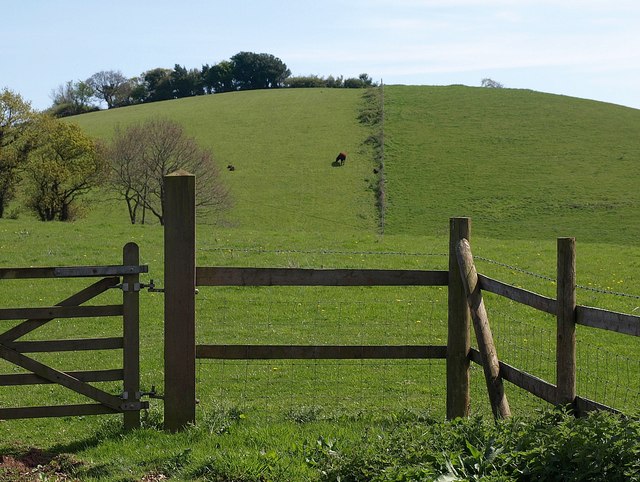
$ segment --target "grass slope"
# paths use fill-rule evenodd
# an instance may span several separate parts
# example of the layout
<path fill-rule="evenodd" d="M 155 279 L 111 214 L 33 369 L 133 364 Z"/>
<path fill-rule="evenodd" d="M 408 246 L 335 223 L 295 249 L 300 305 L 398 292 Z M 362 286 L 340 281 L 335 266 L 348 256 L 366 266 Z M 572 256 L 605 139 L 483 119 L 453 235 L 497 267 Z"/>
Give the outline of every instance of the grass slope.
<path fill-rule="evenodd" d="M 227 216 L 227 225 L 262 231 L 285 231 L 332 232 L 336 230 L 374 230 L 376 217 L 371 194 L 364 179 L 372 166 L 367 150 L 361 145 L 367 131 L 357 123 L 356 113 L 361 103 L 362 91 L 347 89 L 292 89 L 280 90 L 241 92 L 185 99 L 101 112 L 74 118 L 91 135 L 109 139 L 115 127 L 157 116 L 176 120 L 205 147 L 211 149 L 231 190 L 235 206 Z M 344 167 L 335 168 L 330 165 L 339 151 L 349 152 L 349 159 Z M 224 168 L 232 163 L 237 169 L 230 173 Z"/>
<path fill-rule="evenodd" d="M 523 90 L 473 88 L 460 86 L 442 87 L 387 86 L 385 90 L 385 159 L 388 207 L 386 225 L 388 233 L 446 234 L 446 221 L 450 216 L 470 215 L 482 236 L 512 239 L 552 239 L 559 236 L 575 236 L 580 241 L 638 245 L 640 238 L 640 188 L 640 111 L 609 104 Z"/>

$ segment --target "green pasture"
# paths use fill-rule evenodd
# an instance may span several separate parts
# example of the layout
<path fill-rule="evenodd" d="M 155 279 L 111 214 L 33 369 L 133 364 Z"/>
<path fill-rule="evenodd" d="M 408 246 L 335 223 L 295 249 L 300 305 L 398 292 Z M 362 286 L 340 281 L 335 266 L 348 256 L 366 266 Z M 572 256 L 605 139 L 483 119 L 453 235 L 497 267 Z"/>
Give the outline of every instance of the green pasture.
<path fill-rule="evenodd" d="M 372 149 L 364 142 L 372 129 L 357 122 L 363 92 L 349 89 L 298 89 L 231 93 L 130 107 L 72 118 L 92 135 L 108 140 L 114 128 L 159 115 L 177 120 L 204 145 L 211 148 L 235 204 L 222 218 L 202 217 L 197 232 L 198 265 L 324 268 L 378 268 L 447 269 L 448 223 L 451 216 L 472 216 L 472 247 L 480 273 L 549 296 L 555 296 L 556 236 L 577 237 L 578 303 L 635 314 L 640 310 L 638 271 L 640 267 L 637 171 L 640 160 L 640 111 L 606 104 L 519 90 L 385 86 L 385 173 L 387 206 L 384 235 L 379 233 L 373 185 Z M 232 362 L 198 361 L 198 428 L 174 438 L 151 430 L 161 422 L 162 402 L 153 399 L 145 420 L 146 429 L 129 436 L 118 432 L 120 416 L 0 421 L 0 453 L 21 453 L 31 446 L 74 455 L 82 462 L 81 479 L 138 480 L 149 471 L 210 480 L 258 480 L 261 466 L 273 479 L 324 480 L 304 458 L 332 451 L 317 441 L 338 440 L 347 445 L 404 424 L 443 420 L 445 409 L 444 360 L 396 362 Z M 203 288 L 197 296 L 198 343 L 369 344 L 446 344 L 446 288 Z M 0 267 L 119 264 L 125 242 L 139 243 L 142 263 L 150 267 L 143 281 L 163 285 L 163 228 L 157 224 L 129 225 L 125 206 L 107 192 L 95 191 L 85 203 L 86 217 L 72 223 L 40 223 L 14 204 L 15 219 L 0 219 Z M 639 339 L 578 327 L 578 393 L 632 413 L 640 401 Z M 488 294 L 485 300 L 501 359 L 554 383 L 555 319 Z M 142 387 L 162 389 L 162 294 L 141 293 Z M 87 285 L 87 281 L 2 280 L 0 307 L 49 306 Z M 56 320 L 30 339 L 118 336 L 119 320 Z M 49 386 L 0 388 L 0 406 L 77 403 L 81 399 Z M 120 351 L 33 356 L 63 369 L 116 368 Z M 515 414 L 528 416 L 546 406 L 512 386 L 506 388 Z M 473 414 L 490 414 L 481 370 L 473 367 Z M 344 167 L 330 166 L 341 149 L 350 154 Z M 116 301 L 121 294 L 113 289 L 95 303 Z M 0 361 L 0 373 L 12 373 L 14 368 Z M 118 393 L 118 383 L 103 385 Z M 0 332 L 12 325 L 1 321 Z"/>

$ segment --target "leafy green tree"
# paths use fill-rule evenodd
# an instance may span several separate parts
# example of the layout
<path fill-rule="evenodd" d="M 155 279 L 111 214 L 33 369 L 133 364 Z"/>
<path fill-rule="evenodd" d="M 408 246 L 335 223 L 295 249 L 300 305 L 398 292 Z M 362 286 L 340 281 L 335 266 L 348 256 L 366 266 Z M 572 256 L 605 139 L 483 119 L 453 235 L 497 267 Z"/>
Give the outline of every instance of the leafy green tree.
<path fill-rule="evenodd" d="M 99 184 L 105 179 L 106 163 L 95 141 L 84 134 L 79 126 L 47 117 L 42 117 L 37 124 L 38 137 L 36 147 L 29 155 L 25 168 L 25 179 L 27 183 L 27 204 L 38 216 L 43 221 L 59 220 L 64 221 L 72 220 L 74 214 L 73 207 L 77 199 Z"/>
<path fill-rule="evenodd" d="M 233 65 L 233 74 L 239 90 L 260 89 L 283 87 L 286 79 L 292 74 L 285 64 L 278 58 L 270 54 L 263 53 L 259 54 L 251 52 L 241 52 L 230 58 Z"/>
<path fill-rule="evenodd" d="M 221 61 L 221 62 L 211 67 L 207 65 L 203 67 L 203 76 L 205 86 L 210 93 L 216 92 L 214 93 L 230 92 L 236 90 L 234 79 L 233 63 L 230 61 Z"/>
<path fill-rule="evenodd" d="M 180 98 L 200 95 L 204 93 L 203 82 L 201 72 L 196 69 L 188 69 L 177 64 L 176 64 L 171 75 L 171 81 L 174 95 L 176 98 Z"/>
<path fill-rule="evenodd" d="M 3 215 L 6 205 L 15 196 L 15 189 L 19 180 L 19 170 L 24 164 L 31 145 L 32 124 L 38 115 L 32 110 L 30 103 L 23 100 L 20 95 L 5 88 L 0 93 L 0 219 Z"/>
<path fill-rule="evenodd" d="M 346 88 L 364 88 L 371 87 L 376 85 L 368 74 L 363 73 L 357 78 L 349 78 L 344 80 L 343 86 Z"/>
<path fill-rule="evenodd" d="M 51 96 L 54 105 L 47 111 L 55 117 L 62 117 L 75 115 L 97 110 L 99 108 L 91 102 L 92 98 L 96 95 L 94 89 L 86 82 L 77 82 L 69 81 L 52 91 Z"/>
<path fill-rule="evenodd" d="M 143 77 L 146 88 L 147 94 L 145 101 L 150 102 L 173 99 L 174 97 L 172 83 L 172 73 L 171 69 L 157 68 L 145 72 L 142 77 Z"/>

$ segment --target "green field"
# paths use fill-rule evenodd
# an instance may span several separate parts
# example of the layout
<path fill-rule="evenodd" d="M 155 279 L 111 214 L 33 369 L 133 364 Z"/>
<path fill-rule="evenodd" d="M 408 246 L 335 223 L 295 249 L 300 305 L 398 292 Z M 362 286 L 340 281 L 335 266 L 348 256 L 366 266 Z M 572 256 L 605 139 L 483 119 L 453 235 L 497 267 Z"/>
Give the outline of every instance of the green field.
<path fill-rule="evenodd" d="M 635 187 L 640 160 L 640 111 L 596 102 L 519 90 L 448 87 L 384 86 L 385 229 L 381 235 L 372 187 L 375 163 L 367 139 L 373 129 L 358 122 L 358 112 L 365 107 L 361 90 L 299 89 L 229 93 L 130 107 L 72 117 L 91 135 L 108 140 L 115 127 L 159 116 L 179 121 L 203 145 L 211 149 L 232 195 L 233 207 L 220 218 L 202 217 L 198 227 L 197 257 L 198 265 L 447 269 L 449 217 L 470 216 L 473 221 L 472 245 L 480 273 L 554 297 L 555 247 L 557 236 L 576 236 L 578 249 L 578 303 L 637 314 L 640 303 L 637 272 L 640 267 L 640 193 Z M 316 444 L 320 436 L 356 446 L 364 435 L 384 434 L 395 421 L 409 425 L 444 419 L 444 362 L 203 362 L 198 363 L 199 428 L 177 437 L 158 435 L 152 430 L 161 416 L 161 402 L 152 399 L 145 430 L 125 437 L 118 432 L 119 417 L 93 417 L 0 422 L 0 453 L 22 453 L 32 446 L 75 455 L 83 464 L 77 472 L 83 479 L 137 480 L 148 471 L 213 480 L 260 480 L 260 467 L 272 468 L 271 480 L 284 480 L 300 472 L 299 480 L 324 480 L 305 459 L 304 444 Z M 197 300 L 199 343 L 446 344 L 446 291 L 442 288 L 202 288 Z M 133 240 L 141 246 L 141 259 L 159 285 L 163 277 L 162 226 L 129 224 L 125 206 L 108 193 L 93 192 L 85 207 L 86 217 L 72 223 L 39 223 L 16 205 L 9 207 L 16 219 L 0 219 L 0 267 L 119 263 L 123 244 Z M 578 393 L 632 413 L 640 400 L 640 344 L 638 338 L 578 329 Z M 486 302 L 501 359 L 554 383 L 555 319 L 488 295 Z M 162 390 L 162 294 L 142 293 L 142 386 Z M 74 292 L 83 282 L 4 281 L 0 302 L 3 307 L 52 305 Z M 74 402 L 64 391 L 41 385 L 32 389 L 0 388 L 0 406 Z M 38 337 L 117 336 L 118 320 L 93 326 L 75 319 L 50 324 Z M 65 369 L 117 366 L 118 353 L 39 356 Z M 524 416 L 545 405 L 511 386 L 507 388 L 514 413 Z M 474 368 L 473 413 L 489 414 L 481 370 Z M 339 150 L 350 154 L 344 167 L 331 167 Z M 0 373 L 12 371 L 8 364 L 0 363 Z M 223 169 L 228 163 L 236 166 L 234 173 Z M 103 298 L 118 299 L 115 291 Z"/>

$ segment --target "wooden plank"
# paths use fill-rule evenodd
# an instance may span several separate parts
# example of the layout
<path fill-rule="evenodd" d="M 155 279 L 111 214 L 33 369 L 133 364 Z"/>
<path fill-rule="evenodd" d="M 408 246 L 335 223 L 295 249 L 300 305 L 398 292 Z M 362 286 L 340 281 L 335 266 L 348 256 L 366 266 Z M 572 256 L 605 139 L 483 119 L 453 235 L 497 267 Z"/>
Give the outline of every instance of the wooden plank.
<path fill-rule="evenodd" d="M 515 368 L 503 362 L 500 362 L 500 375 L 506 380 L 523 389 L 539 398 L 552 404 L 556 404 L 557 390 L 556 386 L 540 378 Z"/>
<path fill-rule="evenodd" d="M 393 270 L 355 269 L 328 269 L 324 270 L 314 269 L 279 268 L 244 268 L 222 267 L 196 267 L 196 286 L 203 286 L 446 286 L 448 282 L 448 271 Z"/>
<path fill-rule="evenodd" d="M 504 379 L 524 390 L 550 403 L 555 404 L 556 396 L 556 386 L 548 382 L 528 373 L 518 369 L 504 362 L 500 361 L 500 376 Z M 469 355 L 470 360 L 482 366 L 482 358 L 478 349 L 472 348 Z"/>
<path fill-rule="evenodd" d="M 576 323 L 587 326 L 612 331 L 634 336 L 640 336 L 640 317 L 596 308 L 578 305 L 576 308 Z"/>
<path fill-rule="evenodd" d="M 107 290 L 117 285 L 120 281 L 120 277 L 112 277 L 110 278 L 105 278 L 94 283 L 86 288 L 64 300 L 60 301 L 56 306 L 76 306 L 92 299 Z M 11 341 L 21 337 L 45 324 L 54 318 L 47 318 L 49 319 L 27 320 L 0 335 L 0 342 L 5 341 Z"/>
<path fill-rule="evenodd" d="M 33 268 L 0 268 L 0 279 L 24 279 L 47 278 L 55 278 L 55 268 L 49 267 L 36 268 L 32 267 Z"/>
<path fill-rule="evenodd" d="M 401 346 L 345 346 L 325 345 L 317 346 L 295 345 L 196 345 L 196 358 L 209 359 L 243 360 L 260 359 L 307 359 L 311 360 L 352 359 L 442 359 L 446 358 L 447 346 L 413 346 L 409 345 Z"/>
<path fill-rule="evenodd" d="M 5 342 L 1 344 L 6 347 L 21 353 L 50 352 L 85 351 L 123 349 L 123 337 L 109 337 L 107 338 L 83 339 L 55 340 L 47 340 L 15 342 Z"/>
<path fill-rule="evenodd" d="M 47 278 L 88 277 L 124 276 L 123 275 L 148 272 L 148 266 L 144 265 L 127 266 L 117 265 L 107 265 L 105 266 L 47 267 L 11 268 L 0 268 L 0 279 L 28 279 Z"/>
<path fill-rule="evenodd" d="M 0 344 L 0 357 L 41 377 L 63 386 L 78 393 L 86 396 L 111 408 L 116 410 L 120 410 L 123 403 L 121 399 L 96 388 L 81 381 L 65 373 L 52 368 L 4 346 Z"/>
<path fill-rule="evenodd" d="M 164 283 L 165 294 L 164 299 L 165 313 L 164 336 L 164 426 L 166 430 L 175 432 L 195 423 L 196 400 L 195 371 L 195 248 L 195 176 L 182 171 L 164 177 L 165 206 L 164 215 L 164 258 L 165 262 Z"/>
<path fill-rule="evenodd" d="M 557 303 L 555 299 L 549 298 L 533 292 L 512 286 L 483 275 L 478 273 L 481 289 L 507 298 L 517 302 L 548 313 L 555 315 L 557 308 Z"/>
<path fill-rule="evenodd" d="M 55 276 L 59 278 L 69 278 L 111 276 L 121 276 L 134 274 L 147 273 L 148 271 L 148 265 L 119 265 L 97 266 L 58 267 L 53 269 Z"/>
<path fill-rule="evenodd" d="M 127 395 L 127 401 L 139 402 L 140 397 L 140 355 L 139 317 L 140 293 L 136 290 L 123 291 L 123 351 L 124 391 Z M 134 243 L 127 243 L 123 248 L 123 264 L 139 265 L 139 246 Z M 140 411 L 128 411 L 123 414 L 125 431 L 140 428 Z M 140 282 L 139 273 L 133 273 L 123 276 L 123 284 L 134 286 Z"/>
<path fill-rule="evenodd" d="M 122 369 L 113 369 L 109 370 L 85 371 L 80 371 L 64 372 L 69 375 L 83 382 L 101 382 L 122 380 L 124 377 Z M 48 380 L 31 373 L 24 373 L 22 374 L 8 374 L 0 375 L 0 386 L 30 385 L 41 384 L 50 384 L 54 382 Z"/>
<path fill-rule="evenodd" d="M 614 413 L 621 414 L 623 413 L 613 408 L 608 406 L 583 397 L 577 396 L 575 402 L 577 412 L 580 417 L 592 411 L 608 411 Z"/>
<path fill-rule="evenodd" d="M 576 267 L 576 249 L 575 238 L 558 238 L 557 243 L 557 327 L 556 366 L 557 396 L 556 404 L 573 406 L 576 395 Z"/>
<path fill-rule="evenodd" d="M 476 269 L 468 240 L 463 239 L 458 242 L 457 249 L 457 255 L 460 271 L 473 324 L 477 342 L 482 359 L 482 364 L 493 414 L 495 418 L 507 418 L 512 416 L 500 374 L 500 365 L 483 299 L 480 288 Z"/>
<path fill-rule="evenodd" d="M 456 251 L 458 242 L 462 239 L 470 239 L 471 229 L 471 220 L 467 218 L 450 218 L 449 246 L 448 297 L 448 336 L 447 341 L 448 349 L 447 364 L 446 415 L 449 420 L 459 417 L 466 417 L 470 415 L 470 365 L 467 357 L 470 349 L 470 337 L 471 315 L 467 304 L 464 286 L 461 275 Z"/>
<path fill-rule="evenodd" d="M 41 406 L 35 407 L 5 408 L 0 408 L 0 420 L 37 418 L 54 417 L 82 416 L 91 415 L 111 414 L 120 413 L 117 411 L 101 404 L 77 404 L 75 405 Z"/>
<path fill-rule="evenodd" d="M 28 318 L 35 320 L 49 320 L 57 318 L 86 318 L 95 317 L 122 316 L 123 312 L 122 305 L 93 305 L 89 306 L 58 306 L 39 308 L 8 308 L 0 309 L 0 320 L 12 320 Z"/>

